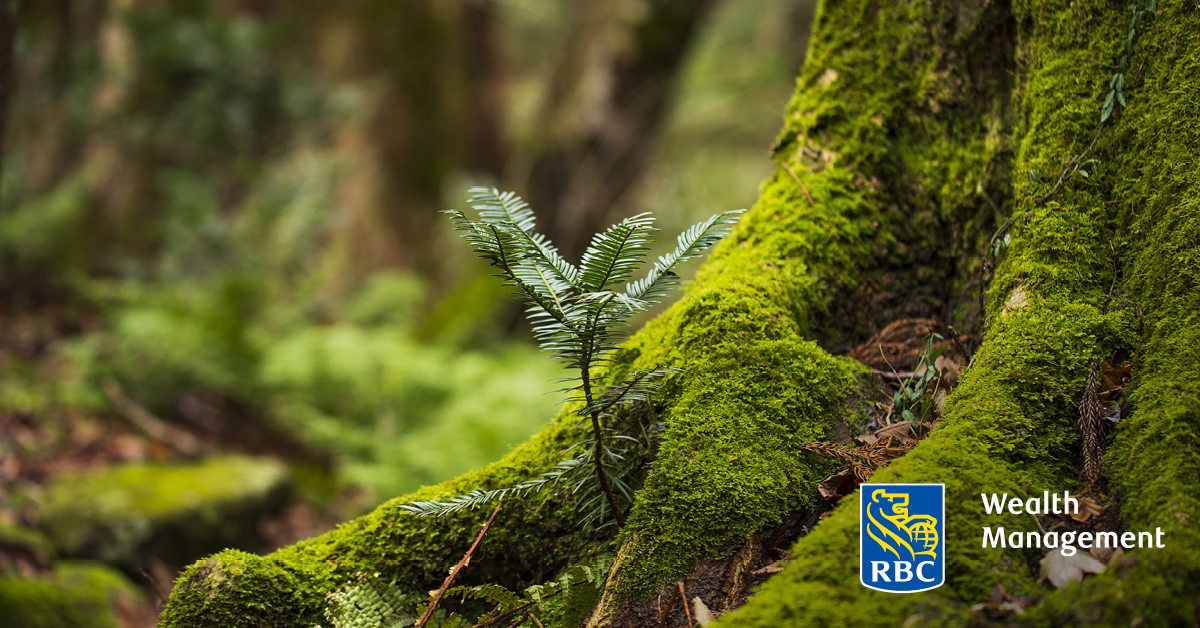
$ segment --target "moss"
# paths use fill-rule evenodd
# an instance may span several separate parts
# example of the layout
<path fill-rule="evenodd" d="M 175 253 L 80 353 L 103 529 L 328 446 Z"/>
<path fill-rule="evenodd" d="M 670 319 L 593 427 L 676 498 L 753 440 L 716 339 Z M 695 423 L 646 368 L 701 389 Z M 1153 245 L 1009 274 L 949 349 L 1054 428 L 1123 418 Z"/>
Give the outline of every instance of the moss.
<path fill-rule="evenodd" d="M 446 567 L 455 563 L 473 540 L 488 513 L 480 509 L 442 518 L 418 518 L 399 509 L 400 505 L 412 500 L 443 499 L 478 487 L 493 488 L 512 484 L 541 473 L 560 459 L 561 451 L 580 438 L 573 417 L 561 416 L 555 423 L 498 462 L 445 483 L 388 501 L 370 514 L 342 525 L 333 531 L 263 557 L 228 550 L 188 567 L 181 575 L 161 619 L 164 628 L 180 626 L 236 626 L 247 616 L 272 626 L 307 626 L 321 619 L 326 593 L 373 573 L 381 573 L 412 592 L 434 589 L 443 581 Z M 589 554 L 601 540 L 571 525 L 575 515 L 565 495 L 547 491 L 506 499 L 498 517 L 458 583 L 498 582 L 512 588 L 541 574 L 554 574 L 572 559 Z"/>
<path fill-rule="evenodd" d="M 781 168 L 765 185 L 755 208 L 700 272 L 688 296 L 629 343 L 643 362 L 673 362 L 687 366 L 687 381 L 668 414 L 663 444 L 628 526 L 617 597 L 645 600 L 663 584 L 684 576 L 700 557 L 719 559 L 732 554 L 754 535 L 768 532 L 787 513 L 817 507 L 816 485 L 830 470 L 829 464 L 795 452 L 799 442 L 829 439 L 837 406 L 853 387 L 852 367 L 831 357 L 806 337 L 819 337 L 828 347 L 842 341 L 841 313 L 830 305 L 860 286 L 879 280 L 878 268 L 908 266 L 937 257 L 941 242 L 923 243 L 910 229 L 953 220 L 974 220 L 983 194 L 995 192 L 995 161 L 1001 146 L 978 139 L 996 113 L 995 99 L 1006 93 L 999 86 L 966 74 L 958 62 L 966 50 L 935 46 L 928 33 L 957 25 L 974 34 L 984 18 L 965 25 L 952 16 L 920 6 L 878 8 L 870 1 L 821 6 L 809 56 L 775 150 Z M 955 40 L 963 49 L 979 44 L 968 37 Z M 984 29 L 986 42 L 1003 35 Z M 956 109 L 953 115 L 936 115 L 943 107 Z M 881 307 L 877 318 L 894 313 Z"/>
<path fill-rule="evenodd" d="M 1078 488 L 1071 466 L 1077 443 L 1073 420 L 1089 360 L 1106 359 L 1113 349 L 1130 346 L 1130 316 L 1119 310 L 1104 314 L 1106 294 L 1113 281 L 1108 231 L 1115 225 L 1115 212 L 1103 200 L 1102 190 L 1069 180 L 1052 202 L 1037 202 L 1060 173 L 1064 157 L 1079 153 L 1091 139 L 1102 94 L 1094 98 L 1109 75 L 1108 59 L 1124 16 L 1098 1 L 1016 6 L 1023 42 L 1017 55 L 1024 71 L 1018 90 L 1021 122 L 1016 131 L 1017 157 L 1014 180 L 1017 197 L 1012 244 L 991 290 L 987 334 L 959 388 L 948 400 L 944 425 L 912 452 L 875 476 L 879 482 L 944 482 L 947 487 L 947 581 L 944 587 L 918 595 L 892 596 L 861 587 L 857 581 L 858 543 L 857 499 L 850 499 L 794 548 L 797 561 L 727 621 L 732 625 L 777 625 L 790 619 L 831 626 L 882 625 L 917 622 L 921 625 L 955 625 L 973 622 L 968 609 L 999 583 L 1016 595 L 1038 594 L 1024 551 L 981 549 L 980 530 L 985 525 L 1019 530 L 1033 528 L 1033 521 L 985 515 L 979 493 L 1005 492 L 1015 496 Z M 1023 298 L 1009 300 L 1019 287 Z"/>
<path fill-rule="evenodd" d="M 1200 90 L 1200 9 L 1183 4 L 1165 3 L 1135 50 L 1135 65 L 1145 61 L 1145 78 L 1125 90 L 1130 104 L 1113 129 L 1119 149 L 1104 172 L 1113 183 L 1112 197 L 1120 201 L 1124 230 L 1118 243 L 1123 268 L 1122 295 L 1113 306 L 1144 314 L 1139 347 L 1133 358 L 1134 385 L 1123 412 L 1128 419 L 1118 426 L 1104 464 L 1112 486 L 1120 497 L 1123 529 L 1142 532 L 1162 527 L 1166 548 L 1136 550 L 1103 575 L 1049 595 L 1026 619 L 1030 625 L 1178 626 L 1195 624 L 1200 592 L 1200 437 L 1196 426 L 1200 411 L 1200 352 L 1200 199 L 1200 184 L 1195 175 L 1195 156 L 1200 150 L 1200 114 L 1192 97 Z"/>
<path fill-rule="evenodd" d="M 289 483 L 288 470 L 277 462 L 242 458 L 220 458 L 199 465 L 170 467 L 137 465 L 105 469 L 83 475 L 60 478 L 50 486 L 40 508 L 42 526 L 63 555 L 91 557 L 130 566 L 151 556 L 168 561 L 184 562 L 218 548 L 244 542 L 254 535 L 258 517 L 281 506 Z"/>
<path fill-rule="evenodd" d="M 53 576 L 45 580 L 31 580 L 11 578 L 0 578 L 0 615 L 5 621 L 4 625 L 9 628 L 116 628 L 118 624 L 111 611 L 121 597 L 134 602 L 142 600 L 140 591 L 119 572 L 103 564 L 81 561 L 64 561 L 56 565 Z"/>
<path fill-rule="evenodd" d="M 55 554 L 55 550 L 49 539 L 35 529 L 0 522 L 0 547 L 13 547 L 26 549 L 51 559 Z"/>
<path fill-rule="evenodd" d="M 621 597 L 644 599 L 704 558 L 720 558 L 780 521 L 783 515 L 815 504 L 815 485 L 829 465 L 816 457 L 794 455 L 794 444 L 828 437 L 853 382 L 854 367 L 825 353 L 810 337 L 835 345 L 857 332 L 840 323 L 845 318 L 867 328 L 898 313 L 945 307 L 946 294 L 928 287 L 957 272 L 943 251 L 970 249 L 977 243 L 927 241 L 927 229 L 952 236 L 950 225 L 992 216 L 986 200 L 1004 197 L 998 186 L 1003 142 L 984 139 L 1002 123 L 1006 73 L 971 72 L 964 61 L 970 53 L 1005 45 L 1005 32 L 990 27 L 994 11 L 930 10 L 923 3 L 877 10 L 870 1 L 836 5 L 852 21 L 830 26 L 831 11 L 823 9 L 810 58 L 775 153 L 780 165 L 753 209 L 699 273 L 690 294 L 627 343 L 619 369 L 671 364 L 688 370 L 665 386 L 663 442 L 622 537 L 626 560 L 617 575 Z M 442 497 L 473 488 L 505 485 L 544 470 L 574 437 L 566 410 L 549 429 L 496 465 L 395 501 L 327 535 L 259 559 L 226 553 L 192 567 L 183 576 L 163 619 L 166 626 L 227 625 L 243 611 L 238 594 L 222 588 L 230 569 L 252 563 L 276 566 L 295 579 L 276 586 L 264 571 L 238 577 L 238 590 L 254 590 L 274 625 L 293 625 L 316 618 L 325 593 L 362 573 L 383 572 L 417 591 L 432 588 L 468 542 L 481 513 L 448 520 L 414 520 L 395 511 L 399 501 Z M 586 552 L 593 540 L 573 530 L 569 508 L 547 508 L 547 495 L 510 502 L 482 547 L 504 572 L 470 577 L 501 579 L 548 573 Z M 885 268 L 916 264 L 929 269 L 929 274 L 891 287 L 886 307 L 836 310 L 837 297 L 868 287 L 880 293 Z M 543 557 L 545 570 L 531 568 L 533 556 Z M 488 558 L 477 558 L 472 565 L 492 565 Z M 547 544 L 546 529 L 559 531 Z"/>

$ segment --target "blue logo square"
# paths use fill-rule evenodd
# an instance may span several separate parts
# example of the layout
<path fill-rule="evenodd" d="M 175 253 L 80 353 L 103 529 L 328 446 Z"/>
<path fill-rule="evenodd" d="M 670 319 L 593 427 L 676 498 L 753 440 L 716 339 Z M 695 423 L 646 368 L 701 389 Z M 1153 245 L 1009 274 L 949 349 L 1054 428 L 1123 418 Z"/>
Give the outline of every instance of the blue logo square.
<path fill-rule="evenodd" d="M 864 586 L 880 591 L 902 593 L 925 591 L 941 586 L 945 579 L 944 484 L 861 484 L 860 489 L 860 581 Z"/>

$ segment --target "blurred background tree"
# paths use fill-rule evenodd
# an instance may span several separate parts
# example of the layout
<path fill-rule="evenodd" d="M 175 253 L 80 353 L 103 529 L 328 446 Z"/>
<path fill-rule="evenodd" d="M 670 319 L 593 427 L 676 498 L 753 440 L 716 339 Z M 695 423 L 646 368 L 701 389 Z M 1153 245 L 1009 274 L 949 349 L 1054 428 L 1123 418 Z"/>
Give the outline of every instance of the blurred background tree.
<path fill-rule="evenodd" d="M 812 0 L 171 0 L 0 0 L 0 120 L 5 127 L 0 175 L 0 480 L 0 525 L 37 525 L 42 493 L 67 472 L 140 462 L 170 463 L 230 452 L 279 458 L 291 466 L 297 487 L 292 501 L 315 513 L 293 534 L 306 536 L 385 499 L 497 459 L 549 419 L 559 399 L 542 394 L 559 371 L 532 344 L 507 290 L 456 239 L 437 211 L 463 205 L 467 188 L 480 183 L 515 190 L 530 200 L 544 228 L 570 258 L 578 258 L 590 234 L 630 214 L 653 210 L 668 233 L 709 215 L 750 205 L 772 165 L 766 154 L 807 45 Z M 262 548 L 295 540 L 277 532 Z"/>

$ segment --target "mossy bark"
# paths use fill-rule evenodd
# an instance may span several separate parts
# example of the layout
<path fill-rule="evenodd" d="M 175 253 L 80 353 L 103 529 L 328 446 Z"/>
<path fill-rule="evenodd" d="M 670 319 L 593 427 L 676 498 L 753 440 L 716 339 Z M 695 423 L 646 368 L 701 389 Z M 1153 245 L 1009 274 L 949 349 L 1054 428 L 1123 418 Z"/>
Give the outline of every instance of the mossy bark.
<path fill-rule="evenodd" d="M 969 610 L 999 584 L 1012 594 L 1043 600 L 1024 619 L 1047 624 L 1092 619 L 1081 614 L 1100 608 L 1105 621 L 1167 625 L 1192 617 L 1198 586 L 1197 369 L 1200 194 L 1193 159 L 1200 137 L 1194 98 L 1200 60 L 1200 17 L 1194 5 L 1167 5 L 1139 42 L 1128 88 L 1130 107 L 1097 130 L 1099 111 L 1130 17 L 1117 2 L 1052 0 L 1044 2 L 839 0 L 822 3 L 809 54 L 773 155 L 779 165 L 752 211 L 700 272 L 686 297 L 632 338 L 619 354 L 616 370 L 671 364 L 686 370 L 668 383 L 656 407 L 663 432 L 658 453 L 624 530 L 615 540 L 581 532 L 558 495 L 542 494 L 507 502 L 466 577 L 512 584 L 545 576 L 601 547 L 619 547 L 618 562 L 588 625 L 642 625 L 657 621 L 668 585 L 683 578 L 718 613 L 745 599 L 746 571 L 768 537 L 782 535 L 822 507 L 815 488 L 831 465 L 795 448 L 801 442 L 827 439 L 850 411 L 842 401 L 855 389 L 855 366 L 828 353 L 861 340 L 892 319 L 920 313 L 969 326 L 975 278 L 999 213 L 1011 213 L 1013 239 L 989 293 L 985 339 L 946 408 L 941 428 L 875 478 L 882 482 L 944 482 L 947 490 L 947 584 L 930 592 L 895 597 L 867 589 L 858 583 L 858 497 L 850 497 L 794 546 L 794 563 L 723 622 L 733 625 L 961 625 L 982 620 Z M 569 407 L 533 441 L 489 468 L 396 500 L 324 536 L 262 558 L 228 551 L 185 571 L 164 616 L 164 626 L 232 626 L 251 619 L 274 626 L 300 626 L 317 620 L 325 593 L 366 573 L 384 573 L 416 593 L 433 588 L 465 549 L 486 512 L 449 519 L 416 519 L 397 510 L 398 503 L 508 484 L 546 470 L 577 434 Z M 1090 360 L 1108 359 L 1114 350 L 1133 353 L 1137 386 L 1106 463 L 1129 529 L 1162 526 L 1172 549 L 1137 552 L 1131 566 L 1053 594 L 1038 582 L 1023 550 L 981 549 L 980 527 L 1033 528 L 1029 517 L 984 516 L 978 494 L 998 492 L 1019 496 L 1083 488 L 1075 478 L 1077 408 Z M 1083 152 L 1095 136 L 1101 177 L 1060 176 L 1068 159 Z"/>

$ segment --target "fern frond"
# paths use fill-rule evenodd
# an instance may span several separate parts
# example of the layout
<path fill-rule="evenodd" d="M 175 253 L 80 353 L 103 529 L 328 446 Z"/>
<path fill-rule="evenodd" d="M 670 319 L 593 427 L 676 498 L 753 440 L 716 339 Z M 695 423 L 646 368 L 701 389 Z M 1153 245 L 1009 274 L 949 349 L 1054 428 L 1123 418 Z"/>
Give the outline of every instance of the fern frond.
<path fill-rule="evenodd" d="M 510 610 L 521 605 L 522 601 L 519 595 L 498 584 L 492 583 L 485 583 L 475 586 L 461 586 L 452 588 L 446 591 L 445 597 L 459 597 L 463 599 L 477 599 L 485 601 L 504 610 Z"/>
<path fill-rule="evenodd" d="M 406 628 L 413 625 L 419 617 L 412 612 L 415 605 L 414 599 L 406 594 L 393 582 L 385 582 L 376 577 L 331 593 L 327 597 L 327 603 L 324 614 L 334 628 Z"/>
<path fill-rule="evenodd" d="M 625 219 L 593 237 L 582 258 L 580 269 L 580 288 L 585 291 L 601 291 L 610 285 L 625 282 L 640 265 L 655 231 L 653 227 L 653 216 L 647 212 Z"/>
<path fill-rule="evenodd" d="M 484 222 L 504 227 L 508 230 L 525 255 L 548 267 L 547 272 L 566 284 L 578 288 L 579 271 L 562 257 L 554 246 L 542 235 L 535 232 L 535 216 L 526 202 L 512 192 L 501 192 L 495 188 L 474 187 L 469 192 L 468 204 L 479 213 Z"/>
<path fill-rule="evenodd" d="M 730 232 L 745 210 L 734 210 L 715 215 L 706 220 L 691 227 L 678 236 L 676 248 L 670 253 L 659 257 L 653 268 L 646 277 L 627 286 L 626 293 L 630 298 L 646 301 L 655 301 L 666 295 L 680 280 L 673 270 L 678 264 L 700 256 L 703 251 L 714 244 Z"/>
<path fill-rule="evenodd" d="M 418 516 L 443 516 L 474 508 L 489 502 L 513 495 L 517 495 L 532 491 L 538 491 L 561 480 L 566 476 L 586 467 L 577 457 L 558 462 L 552 470 L 544 473 L 538 477 L 509 487 L 491 490 L 476 489 L 442 502 L 428 502 L 416 501 L 400 505 L 399 508 Z"/>

